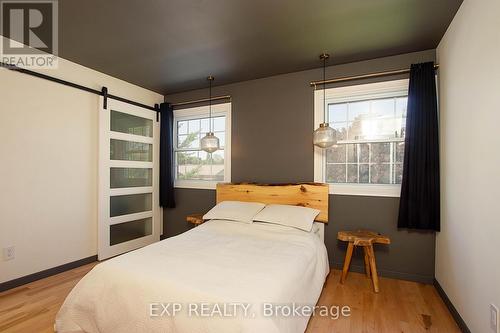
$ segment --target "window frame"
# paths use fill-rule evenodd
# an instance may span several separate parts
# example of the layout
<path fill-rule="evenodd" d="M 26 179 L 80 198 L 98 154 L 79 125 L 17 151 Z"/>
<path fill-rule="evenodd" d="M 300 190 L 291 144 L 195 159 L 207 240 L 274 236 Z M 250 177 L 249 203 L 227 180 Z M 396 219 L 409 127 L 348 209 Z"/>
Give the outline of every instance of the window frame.
<path fill-rule="evenodd" d="M 409 79 L 402 79 L 340 87 L 326 88 L 326 105 L 340 103 L 396 97 L 403 97 L 408 95 L 408 89 Z M 346 183 L 329 183 L 329 194 L 346 195 L 373 196 L 390 197 L 400 197 L 401 184 L 368 184 Z M 314 178 L 315 182 L 326 183 L 326 150 L 315 146 L 314 149 Z M 326 116 L 323 103 L 323 89 L 318 89 L 314 91 L 314 129 L 318 128 L 320 123 L 324 122 Z M 372 143 L 378 140 L 373 140 Z"/>
<path fill-rule="evenodd" d="M 178 109 L 174 109 L 173 114 L 174 118 L 173 135 L 173 143 L 174 165 L 175 170 L 174 179 L 174 188 L 181 188 L 204 189 L 215 189 L 217 183 L 222 181 L 198 180 L 193 180 L 177 179 L 177 172 L 176 151 L 186 151 L 177 149 L 178 139 L 178 129 L 177 122 L 180 121 L 190 120 L 200 118 L 208 118 L 209 112 L 209 108 L 208 104 L 203 106 L 190 107 Z M 231 182 L 231 102 L 212 104 L 212 118 L 221 116 L 225 116 L 225 135 L 224 158 L 224 178 L 223 182 Z"/>

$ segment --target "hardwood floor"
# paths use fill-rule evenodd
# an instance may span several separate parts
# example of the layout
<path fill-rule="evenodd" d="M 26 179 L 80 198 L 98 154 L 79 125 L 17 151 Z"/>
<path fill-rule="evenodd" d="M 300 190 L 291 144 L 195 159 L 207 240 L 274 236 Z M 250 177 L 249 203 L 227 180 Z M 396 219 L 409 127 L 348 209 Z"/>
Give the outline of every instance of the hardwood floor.
<path fill-rule="evenodd" d="M 334 270 L 334 274 L 330 273 L 317 305 L 336 305 L 340 307 L 347 305 L 351 308 L 351 316 L 333 320 L 328 317 L 315 316 L 309 322 L 307 333 L 339 332 L 360 333 L 382 332 L 387 333 L 399 333 L 440 332 L 449 333 L 460 332 L 459 328 L 433 285 L 422 284 L 408 281 L 384 278 L 379 279 L 380 292 L 377 294 L 373 292 L 371 279 L 362 274 L 349 272 L 348 276 L 344 285 L 339 283 L 341 272 Z"/>
<path fill-rule="evenodd" d="M 433 286 L 393 279 L 380 278 L 380 293 L 376 294 L 372 291 L 371 280 L 362 274 L 350 273 L 344 285 L 339 284 L 340 271 L 331 271 L 319 301 L 318 305 L 350 306 L 351 315 L 334 320 L 329 317 L 314 316 L 309 323 L 306 333 L 339 332 L 350 332 L 354 333 L 369 332 L 397 333 L 440 332 L 451 333 L 460 331 L 437 292 Z M 19 333 L 53 332 L 53 325 L 55 316 L 66 296 L 74 286 L 96 263 L 93 263 L 1 293 L 0 294 L 0 332 Z"/>
<path fill-rule="evenodd" d="M 0 293 L 0 332 L 33 333 L 44 332 L 54 332 L 53 327 L 55 317 L 66 296 L 81 278 L 98 263 L 92 263 L 43 279 L 39 280 L 23 286 Z"/>

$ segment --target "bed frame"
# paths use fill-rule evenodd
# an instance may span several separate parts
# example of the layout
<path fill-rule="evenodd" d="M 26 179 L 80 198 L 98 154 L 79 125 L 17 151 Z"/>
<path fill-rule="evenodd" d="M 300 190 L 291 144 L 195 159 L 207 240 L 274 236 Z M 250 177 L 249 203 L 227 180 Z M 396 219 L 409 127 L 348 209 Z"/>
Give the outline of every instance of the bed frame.
<path fill-rule="evenodd" d="M 216 189 L 216 203 L 227 201 L 259 202 L 267 204 L 281 204 L 301 206 L 321 210 L 315 220 L 319 227 L 319 233 L 322 240 L 324 240 L 324 224 L 328 224 L 328 211 L 329 189 L 328 184 L 316 183 L 275 184 L 233 183 L 218 183 Z"/>

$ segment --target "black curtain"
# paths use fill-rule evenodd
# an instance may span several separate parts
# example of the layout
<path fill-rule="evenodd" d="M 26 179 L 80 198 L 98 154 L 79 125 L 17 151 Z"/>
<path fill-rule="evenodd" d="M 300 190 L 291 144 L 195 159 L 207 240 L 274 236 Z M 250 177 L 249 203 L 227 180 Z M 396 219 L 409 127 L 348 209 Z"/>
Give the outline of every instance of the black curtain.
<path fill-rule="evenodd" d="M 401 191 L 398 224 L 398 228 L 435 230 L 440 231 L 440 193 L 439 158 L 438 116 L 436 86 L 434 64 L 431 62 L 411 65 L 408 98 L 403 172 Z"/>
<path fill-rule="evenodd" d="M 160 202 L 160 206 L 167 208 L 175 208 L 174 187 L 173 158 L 173 109 L 171 105 L 167 103 L 161 103 L 160 108 L 161 121 L 160 130 L 160 192 L 159 196 Z"/>

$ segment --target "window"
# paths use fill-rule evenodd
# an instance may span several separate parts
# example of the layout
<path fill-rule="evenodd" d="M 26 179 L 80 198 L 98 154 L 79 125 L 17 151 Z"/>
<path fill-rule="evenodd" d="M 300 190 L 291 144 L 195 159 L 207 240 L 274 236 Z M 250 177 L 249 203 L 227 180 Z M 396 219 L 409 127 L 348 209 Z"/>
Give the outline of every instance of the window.
<path fill-rule="evenodd" d="M 230 147 L 231 103 L 220 104 L 212 105 L 212 130 L 219 139 L 220 145 L 220 150 L 210 154 L 200 149 L 200 139 L 205 136 L 210 127 L 208 106 L 190 108 L 174 110 L 174 150 L 175 172 L 175 187 L 200 188 L 215 188 L 216 183 L 221 182 L 230 182 Z"/>
<path fill-rule="evenodd" d="M 332 184 L 330 192 L 337 194 L 360 195 L 399 196 L 403 165 L 408 79 L 337 88 L 326 89 L 326 113 L 323 106 L 323 91 L 318 89 L 315 93 L 315 125 L 325 121 L 337 132 L 337 144 L 330 148 L 323 150 L 316 147 L 315 156 L 315 180 Z"/>

